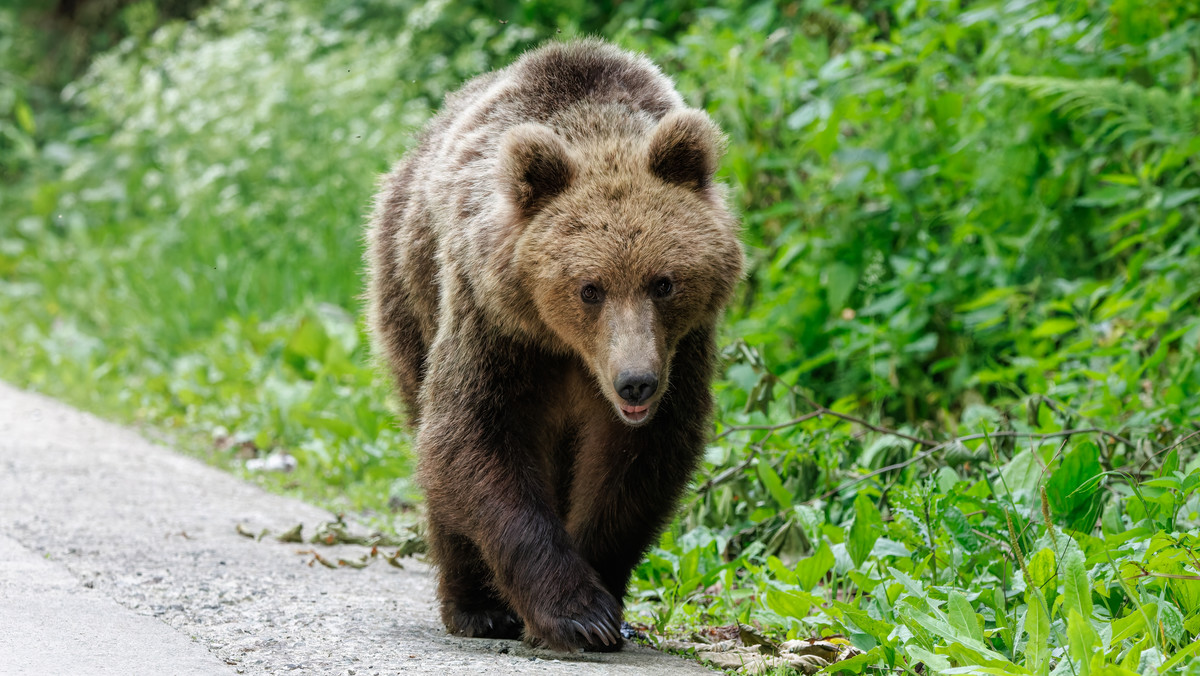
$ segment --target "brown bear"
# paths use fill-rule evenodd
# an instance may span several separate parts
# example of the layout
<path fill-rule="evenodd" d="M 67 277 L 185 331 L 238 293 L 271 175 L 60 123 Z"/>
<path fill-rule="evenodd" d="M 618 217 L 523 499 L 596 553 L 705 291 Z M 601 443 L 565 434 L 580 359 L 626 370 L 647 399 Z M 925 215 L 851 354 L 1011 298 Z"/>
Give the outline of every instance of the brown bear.
<path fill-rule="evenodd" d="M 516 638 L 558 649 L 618 650 L 623 597 L 633 568 L 666 524 L 703 451 L 710 418 L 715 325 L 742 272 L 743 254 L 723 186 L 713 181 L 724 138 L 704 112 L 686 107 L 670 81 L 648 60 L 597 40 L 546 44 L 501 70 L 477 77 L 449 96 L 410 153 L 382 180 L 368 234 L 370 326 L 378 351 L 389 365 L 416 433 L 420 483 L 426 493 L 429 542 L 438 571 L 442 619 L 450 632 L 466 636 Z"/>

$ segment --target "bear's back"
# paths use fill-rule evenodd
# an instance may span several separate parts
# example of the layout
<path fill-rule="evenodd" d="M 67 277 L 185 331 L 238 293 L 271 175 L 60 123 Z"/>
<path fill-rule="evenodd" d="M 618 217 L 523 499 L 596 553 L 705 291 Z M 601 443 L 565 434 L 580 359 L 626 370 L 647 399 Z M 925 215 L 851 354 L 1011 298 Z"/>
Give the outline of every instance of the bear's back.
<path fill-rule="evenodd" d="M 469 164 L 495 158 L 500 136 L 514 125 L 533 122 L 555 127 L 555 119 L 580 106 L 618 105 L 637 115 L 649 115 L 655 122 L 669 112 L 684 105 L 671 80 L 647 59 L 595 39 L 587 39 L 566 43 L 551 43 L 529 52 L 506 68 L 474 78 L 446 98 L 441 111 L 421 139 L 419 152 L 432 160 L 441 159 L 425 166 L 461 171 Z M 474 166 L 475 179 L 481 166 Z"/>
<path fill-rule="evenodd" d="M 517 113 L 529 121 L 548 123 L 558 114 L 581 103 L 598 104 L 618 104 L 635 113 L 647 112 L 656 120 L 683 104 L 672 83 L 657 67 L 645 58 L 596 40 L 585 40 L 571 43 L 553 43 L 527 54 L 504 71 L 514 85 L 510 95 Z"/>

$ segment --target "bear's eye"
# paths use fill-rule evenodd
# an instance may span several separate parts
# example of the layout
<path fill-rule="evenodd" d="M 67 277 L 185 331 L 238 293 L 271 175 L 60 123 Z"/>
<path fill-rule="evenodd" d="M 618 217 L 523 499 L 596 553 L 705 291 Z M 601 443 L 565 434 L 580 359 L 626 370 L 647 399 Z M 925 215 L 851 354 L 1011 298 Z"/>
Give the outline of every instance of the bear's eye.
<path fill-rule="evenodd" d="M 673 284 L 670 279 L 664 277 L 655 281 L 652 286 L 653 295 L 657 298 L 667 298 L 674 290 Z"/>
<path fill-rule="evenodd" d="M 602 301 L 603 295 L 599 288 L 593 284 L 587 284 L 582 287 L 580 294 L 581 298 L 585 303 L 592 304 L 596 304 Z"/>

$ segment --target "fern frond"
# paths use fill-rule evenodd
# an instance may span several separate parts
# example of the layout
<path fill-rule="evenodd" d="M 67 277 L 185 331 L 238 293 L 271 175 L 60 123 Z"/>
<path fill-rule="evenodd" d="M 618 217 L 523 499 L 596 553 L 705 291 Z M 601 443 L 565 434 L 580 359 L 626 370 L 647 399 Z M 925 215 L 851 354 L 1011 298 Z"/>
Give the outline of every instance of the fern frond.
<path fill-rule="evenodd" d="M 1000 76 L 992 79 L 997 83 L 1027 92 L 1035 99 L 1047 101 L 1055 109 L 1074 122 L 1091 116 L 1100 120 L 1100 130 L 1093 138 L 1104 138 L 1108 143 L 1122 135 L 1151 136 L 1163 141 L 1175 140 L 1200 134 L 1200 117 L 1196 99 L 1185 92 L 1174 94 L 1159 87 L 1145 87 L 1109 78 L 1072 79 L 1052 77 Z"/>

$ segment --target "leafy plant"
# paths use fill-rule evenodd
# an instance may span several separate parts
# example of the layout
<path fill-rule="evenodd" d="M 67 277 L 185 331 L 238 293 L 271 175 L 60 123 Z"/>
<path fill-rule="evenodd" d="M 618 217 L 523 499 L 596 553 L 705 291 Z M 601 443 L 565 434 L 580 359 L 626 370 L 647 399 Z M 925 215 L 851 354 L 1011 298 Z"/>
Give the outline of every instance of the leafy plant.
<path fill-rule="evenodd" d="M 861 653 L 829 668 L 847 673 L 1197 673 L 1200 626 L 1200 429 L 1200 97 L 1200 13 L 1189 4 L 1160 0 L 911 2 L 503 3 L 338 0 L 332 3 L 221 0 L 183 22 L 166 6 L 133 2 L 83 44 L 111 45 L 59 93 L 52 89 L 58 67 L 32 64 L 40 34 L 2 28 L 38 24 L 35 7 L 0 7 L 0 336 L 0 376 L 118 418 L 144 424 L 239 472 L 246 457 L 285 452 L 298 460 L 294 474 L 254 478 L 332 506 L 406 524 L 418 507 L 408 435 L 394 419 L 388 387 L 371 363 L 358 314 L 361 226 L 375 177 L 399 156 L 447 93 L 473 74 L 505 65 L 540 40 L 595 32 L 648 55 L 674 76 L 689 104 L 706 108 L 731 137 L 721 173 L 741 210 L 751 270 L 727 322 L 716 428 L 693 497 L 634 576 L 628 608 L 660 633 L 674 635 L 713 624 L 751 626 L 776 639 L 842 633 Z"/>

